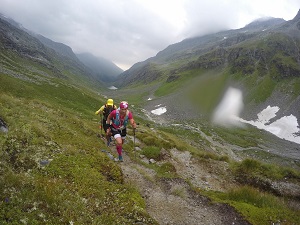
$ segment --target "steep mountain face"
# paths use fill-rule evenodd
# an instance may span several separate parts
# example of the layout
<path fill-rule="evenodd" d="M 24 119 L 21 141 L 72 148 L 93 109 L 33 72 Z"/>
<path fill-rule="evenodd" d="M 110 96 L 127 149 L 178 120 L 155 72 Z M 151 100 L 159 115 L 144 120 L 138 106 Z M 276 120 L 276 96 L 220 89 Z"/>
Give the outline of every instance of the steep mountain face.
<path fill-rule="evenodd" d="M 62 43 L 55 42 L 41 35 L 29 31 L 13 20 L 1 15 L 0 16 L 0 42 L 1 47 L 4 51 L 2 53 L 2 70 L 12 75 L 14 72 L 10 66 L 9 68 L 7 61 L 12 56 L 24 58 L 35 64 L 39 65 L 46 68 L 51 71 L 46 75 L 74 80 L 76 84 L 83 81 L 87 84 L 92 84 L 93 86 L 104 87 L 104 82 L 111 82 L 117 79 L 117 76 L 124 71 L 106 59 L 98 59 L 87 54 L 81 54 L 77 57 L 69 46 Z M 29 69 L 28 73 L 34 72 Z M 27 67 L 24 71 L 28 71 Z M 38 70 L 36 67 L 34 71 Z"/>
<path fill-rule="evenodd" d="M 198 59 L 201 61 L 206 60 L 201 66 L 205 68 L 214 68 L 224 64 L 227 60 L 223 55 L 225 50 L 231 47 L 233 48 L 239 44 L 254 40 L 258 40 L 267 35 L 274 29 L 275 29 L 286 22 L 282 19 L 271 18 L 263 20 L 258 20 L 253 22 L 241 29 L 225 31 L 217 33 L 183 40 L 182 42 L 171 45 L 156 55 L 156 56 L 134 66 L 120 76 L 123 84 L 126 85 L 130 83 L 138 77 L 140 72 L 144 70 L 145 65 L 151 63 L 154 65 L 178 64 L 181 66 L 174 67 L 177 69 L 186 70 L 196 66 Z M 217 59 L 212 57 L 217 55 Z M 128 74 L 130 74 L 130 79 L 128 75 Z"/>
<path fill-rule="evenodd" d="M 77 58 L 72 49 L 68 46 L 62 43 L 55 42 L 41 35 L 30 32 L 31 35 L 35 37 L 42 43 L 46 46 L 54 50 L 58 53 L 66 57 L 68 57 L 75 61 L 79 62 Z"/>
<path fill-rule="evenodd" d="M 96 57 L 89 53 L 82 53 L 76 55 L 79 60 L 86 66 L 92 70 L 93 74 L 102 81 L 105 82 L 110 82 L 115 81 L 118 77 L 123 71 L 122 69 L 118 67 L 113 63 L 106 59 L 102 58 Z"/>
<path fill-rule="evenodd" d="M 93 77 L 101 82 L 111 82 L 116 80 L 118 76 L 124 71 L 111 62 L 103 58 L 95 58 L 91 53 L 74 54 L 73 50 L 68 46 L 62 43 L 55 42 L 43 36 L 38 34 L 30 33 L 31 35 L 35 37 L 40 41 L 46 46 L 54 50 L 61 55 L 65 57 L 70 61 L 82 67 L 86 67 L 85 70 L 92 74 Z"/>
<path fill-rule="evenodd" d="M 2 16 L 0 19 L 0 34 L 1 60 L 1 69 L 3 73 L 17 77 L 22 77 L 22 79 L 36 80 L 43 80 L 45 77 L 62 78 L 68 82 L 80 84 L 82 82 L 89 86 L 93 85 L 100 87 L 102 86 L 101 82 L 95 76 L 76 56 L 70 47 L 63 44 L 54 42 L 51 40 L 40 35 L 35 34 L 25 29 L 17 23 Z M 23 73 L 21 74 L 17 71 L 22 68 Z M 17 63 L 25 61 L 27 63 Z M 34 76 L 31 74 L 39 74 Z"/>

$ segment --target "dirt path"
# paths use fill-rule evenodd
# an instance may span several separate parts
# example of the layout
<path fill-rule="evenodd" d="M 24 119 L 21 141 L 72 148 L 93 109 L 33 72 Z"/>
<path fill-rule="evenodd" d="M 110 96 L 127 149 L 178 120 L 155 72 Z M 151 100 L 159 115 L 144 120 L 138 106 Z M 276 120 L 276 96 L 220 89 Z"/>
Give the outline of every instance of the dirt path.
<path fill-rule="evenodd" d="M 212 168 L 214 174 L 206 171 L 204 166 L 193 160 L 188 152 L 183 152 L 173 149 L 170 156 L 166 161 L 172 162 L 181 178 L 168 179 L 164 178 L 158 179 L 154 170 L 142 166 L 134 161 L 124 152 L 123 157 L 125 162 L 119 162 L 123 172 L 126 183 L 130 184 L 136 187 L 145 200 L 147 208 L 147 212 L 160 224 L 177 225 L 188 225 L 211 224 L 217 225 L 230 224 L 250 224 L 243 220 L 241 216 L 232 208 L 229 205 L 212 203 L 209 199 L 193 191 L 184 179 L 189 179 L 194 186 L 197 187 L 221 191 L 231 186 L 223 182 L 227 179 L 219 178 L 224 175 L 220 169 L 223 166 L 225 170 L 226 165 L 218 166 L 219 175 L 215 174 L 217 168 Z M 111 148 L 112 153 L 117 152 L 113 145 Z"/>

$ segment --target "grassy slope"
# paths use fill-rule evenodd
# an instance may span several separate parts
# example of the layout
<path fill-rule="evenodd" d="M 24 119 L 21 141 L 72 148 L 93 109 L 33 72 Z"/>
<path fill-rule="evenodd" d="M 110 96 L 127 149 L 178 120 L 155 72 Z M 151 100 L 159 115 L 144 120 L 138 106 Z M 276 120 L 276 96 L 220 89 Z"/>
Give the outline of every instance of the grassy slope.
<path fill-rule="evenodd" d="M 46 77 L 46 81 L 39 79 L 38 83 L 26 80 L 21 80 L 5 74 L 0 74 L 0 86 L 1 100 L 0 114 L 8 126 L 9 132 L 0 136 L 1 154 L 0 180 L 1 209 L 0 218 L 1 224 L 28 222 L 32 224 L 68 224 L 72 221 L 81 224 L 131 224 L 136 221 L 146 220 L 150 223 L 156 223 L 145 213 L 145 202 L 134 188 L 124 185 L 121 169 L 99 150 L 105 148 L 104 143 L 97 137 L 98 129 L 98 119 L 93 113 L 102 103 L 97 96 L 90 91 L 80 89 L 69 83 L 59 79 Z M 45 160 L 50 162 L 49 166 L 44 167 L 40 164 Z M 34 77 L 28 73 L 26 78 Z M 23 74 L 14 67 L 14 71 Z"/>

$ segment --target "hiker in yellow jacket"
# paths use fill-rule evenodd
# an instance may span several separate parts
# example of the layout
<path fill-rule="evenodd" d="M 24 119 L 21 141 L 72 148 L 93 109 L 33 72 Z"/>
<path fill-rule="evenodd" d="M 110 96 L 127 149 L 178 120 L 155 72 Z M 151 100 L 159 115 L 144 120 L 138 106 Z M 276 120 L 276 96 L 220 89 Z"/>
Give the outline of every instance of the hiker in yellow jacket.
<path fill-rule="evenodd" d="M 111 134 L 106 130 L 109 128 L 109 124 L 106 124 L 107 116 L 114 110 L 118 108 L 113 104 L 113 99 L 108 99 L 106 104 L 100 107 L 100 109 L 95 112 L 95 116 L 96 115 L 100 114 L 102 119 L 102 128 L 103 128 L 106 135 L 107 145 L 108 146 L 110 145 L 111 139 Z"/>

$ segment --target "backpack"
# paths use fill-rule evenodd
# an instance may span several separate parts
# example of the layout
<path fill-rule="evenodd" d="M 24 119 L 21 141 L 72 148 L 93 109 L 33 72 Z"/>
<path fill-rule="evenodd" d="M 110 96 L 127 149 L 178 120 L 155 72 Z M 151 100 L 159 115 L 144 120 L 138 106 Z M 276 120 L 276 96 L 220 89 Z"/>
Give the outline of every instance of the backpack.
<path fill-rule="evenodd" d="M 107 120 L 108 115 L 115 109 L 116 109 L 116 107 L 114 104 L 113 107 L 109 108 L 108 109 L 107 104 L 105 104 L 105 106 L 103 110 L 103 119 Z"/>
<path fill-rule="evenodd" d="M 116 110 L 116 117 L 114 120 L 113 118 L 113 122 L 116 126 L 120 126 L 120 115 L 119 110 Z M 126 115 L 124 119 L 124 121 L 122 127 L 125 128 L 128 123 L 129 118 L 128 117 L 129 112 L 127 109 Z"/>

